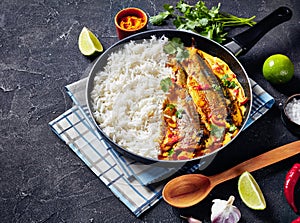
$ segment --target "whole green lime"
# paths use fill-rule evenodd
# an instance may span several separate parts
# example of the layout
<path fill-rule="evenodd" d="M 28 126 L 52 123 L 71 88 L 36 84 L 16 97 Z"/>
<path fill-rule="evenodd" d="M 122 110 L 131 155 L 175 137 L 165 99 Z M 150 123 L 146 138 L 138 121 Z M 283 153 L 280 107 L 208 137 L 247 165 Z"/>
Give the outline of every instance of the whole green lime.
<path fill-rule="evenodd" d="M 294 66 L 292 62 L 287 56 L 280 54 L 274 54 L 266 59 L 263 65 L 263 74 L 264 78 L 273 84 L 283 84 L 289 82 L 292 78 L 294 74 Z"/>

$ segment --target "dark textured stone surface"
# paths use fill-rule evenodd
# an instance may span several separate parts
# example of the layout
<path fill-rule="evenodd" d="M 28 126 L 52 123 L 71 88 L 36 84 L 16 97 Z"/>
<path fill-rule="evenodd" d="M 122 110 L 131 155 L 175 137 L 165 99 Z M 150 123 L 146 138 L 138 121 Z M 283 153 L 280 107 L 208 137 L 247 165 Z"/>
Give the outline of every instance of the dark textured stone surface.
<path fill-rule="evenodd" d="M 233 194 L 237 198 L 235 202 L 242 212 L 242 222 L 289 222 L 297 216 L 289 207 L 283 195 L 283 184 L 286 173 L 292 164 L 300 160 L 299 155 L 253 173 L 265 195 L 268 208 L 264 211 L 254 211 L 247 208 L 240 200 L 237 191 L 237 178 L 215 188 L 205 201 L 193 208 L 179 210 L 171 207 L 162 201 L 137 219 L 130 212 L 79 159 L 69 148 L 52 133 L 47 123 L 72 106 L 71 102 L 64 90 L 64 86 L 80 79 L 93 61 L 81 55 L 77 46 L 77 38 L 83 26 L 87 26 L 99 37 L 105 48 L 117 41 L 113 20 L 117 11 L 125 7 L 133 6 L 142 8 L 152 15 L 162 10 L 162 5 L 168 2 L 173 4 L 177 1 L 164 0 L 139 1 L 116 1 L 108 0 L 92 1 L 68 0 L 64 1 L 54 0 L 1 0 L 0 5 L 0 165 L 0 222 L 155 222 L 180 222 L 179 215 L 194 215 L 205 222 L 209 222 L 211 200 L 215 198 L 226 198 Z M 222 9 L 240 16 L 257 16 L 257 22 L 280 5 L 289 6 L 295 12 L 292 20 L 272 30 L 244 56 L 239 58 L 251 77 L 269 92 L 276 100 L 274 107 L 263 117 L 240 135 L 239 139 L 222 151 L 205 173 L 212 174 L 222 171 L 246 159 L 283 144 L 299 139 L 288 131 L 283 125 L 280 119 L 280 111 L 283 102 L 291 93 L 300 93 L 300 2 L 296 0 L 251 0 L 228 1 L 222 0 Z M 273 86 L 263 79 L 261 69 L 264 59 L 273 53 L 284 53 L 292 59 L 295 65 L 295 78 L 285 86 Z M 230 32 L 230 36 L 245 29 L 240 28 Z M 216 5 L 219 1 L 207 1 L 209 6 Z M 149 29 L 159 28 L 149 25 Z"/>

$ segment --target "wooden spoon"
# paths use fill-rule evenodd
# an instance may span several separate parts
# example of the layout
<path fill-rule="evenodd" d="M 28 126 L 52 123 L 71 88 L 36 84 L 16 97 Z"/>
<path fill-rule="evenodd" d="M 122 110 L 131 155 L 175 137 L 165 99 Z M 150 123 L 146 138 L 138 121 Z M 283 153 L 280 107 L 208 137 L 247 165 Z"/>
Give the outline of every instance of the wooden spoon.
<path fill-rule="evenodd" d="M 250 159 L 227 170 L 219 174 L 208 177 L 201 174 L 191 174 L 183 175 L 173 179 L 166 184 L 163 190 L 162 194 L 165 201 L 171 205 L 175 207 L 182 208 L 189 207 L 198 203 L 204 199 L 215 186 L 223 182 L 234 178 L 240 175 L 245 171 L 251 172 L 275 163 L 292 156 L 300 153 L 300 140 L 282 146 L 272 150 Z"/>

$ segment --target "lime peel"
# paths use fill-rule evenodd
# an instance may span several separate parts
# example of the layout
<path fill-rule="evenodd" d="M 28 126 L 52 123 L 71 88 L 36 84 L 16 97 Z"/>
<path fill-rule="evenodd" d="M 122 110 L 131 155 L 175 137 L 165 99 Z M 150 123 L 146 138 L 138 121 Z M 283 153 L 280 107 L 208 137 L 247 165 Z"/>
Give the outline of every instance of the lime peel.
<path fill-rule="evenodd" d="M 98 39 L 87 27 L 83 27 L 78 39 L 78 43 L 79 49 L 82 54 L 86 56 L 88 56 L 92 55 L 97 52 L 103 52 L 103 47 L 99 40 Z"/>
<path fill-rule="evenodd" d="M 239 178 L 238 183 L 238 191 L 241 198 L 244 203 L 250 208 L 256 210 L 264 210 L 266 207 L 266 202 L 262 192 L 259 186 L 256 181 L 253 177 L 249 172 L 245 171 Z"/>

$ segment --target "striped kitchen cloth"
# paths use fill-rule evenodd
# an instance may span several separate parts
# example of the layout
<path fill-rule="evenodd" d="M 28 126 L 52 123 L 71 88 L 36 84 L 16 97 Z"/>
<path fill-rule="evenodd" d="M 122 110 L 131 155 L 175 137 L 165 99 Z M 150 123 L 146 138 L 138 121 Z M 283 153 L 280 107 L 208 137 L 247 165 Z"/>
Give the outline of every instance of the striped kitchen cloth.
<path fill-rule="evenodd" d="M 138 216 L 158 202 L 162 197 L 161 192 L 163 187 L 163 183 L 153 183 L 169 177 L 180 169 L 181 173 L 191 173 L 198 169 L 203 169 L 208 163 L 201 163 L 196 165 L 173 168 L 166 168 L 153 165 L 146 165 L 135 161 L 123 156 L 115 151 L 110 144 L 108 144 L 92 123 L 86 103 L 85 94 L 86 78 L 65 87 L 69 95 L 74 102 L 74 106 L 49 123 L 51 128 L 75 153 L 114 194 L 137 216 Z M 253 93 L 253 105 L 249 119 L 245 127 L 246 128 L 269 110 L 274 103 L 274 99 L 256 83 L 250 79 Z"/>

